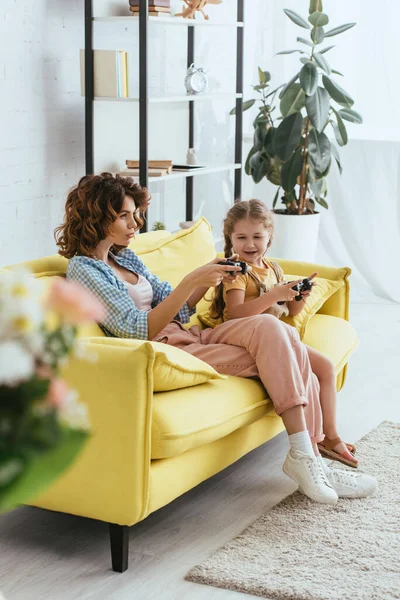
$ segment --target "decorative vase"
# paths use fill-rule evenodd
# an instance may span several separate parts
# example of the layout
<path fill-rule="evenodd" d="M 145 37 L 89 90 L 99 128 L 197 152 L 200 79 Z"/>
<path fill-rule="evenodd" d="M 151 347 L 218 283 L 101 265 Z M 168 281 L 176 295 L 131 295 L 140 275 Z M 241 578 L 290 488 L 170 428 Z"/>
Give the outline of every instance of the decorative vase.
<path fill-rule="evenodd" d="M 309 214 L 305 215 L 289 215 L 283 212 L 278 211 L 274 211 L 275 230 L 274 234 L 274 238 L 268 253 L 271 257 L 302 261 L 307 262 L 315 262 L 315 258 L 318 240 L 320 223 L 320 213 Z"/>

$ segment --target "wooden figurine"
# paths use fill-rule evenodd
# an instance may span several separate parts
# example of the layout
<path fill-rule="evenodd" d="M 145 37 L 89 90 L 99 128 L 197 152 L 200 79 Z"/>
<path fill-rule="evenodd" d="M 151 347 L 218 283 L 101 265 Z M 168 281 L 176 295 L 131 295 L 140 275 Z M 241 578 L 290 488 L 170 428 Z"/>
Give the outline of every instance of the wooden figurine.
<path fill-rule="evenodd" d="M 182 12 L 174 15 L 177 16 L 182 16 L 188 19 L 195 19 L 195 12 L 197 11 L 201 12 L 205 20 L 209 20 L 209 16 L 204 13 L 203 9 L 206 4 L 218 4 L 222 3 L 222 0 L 183 0 L 187 6 L 183 8 Z"/>

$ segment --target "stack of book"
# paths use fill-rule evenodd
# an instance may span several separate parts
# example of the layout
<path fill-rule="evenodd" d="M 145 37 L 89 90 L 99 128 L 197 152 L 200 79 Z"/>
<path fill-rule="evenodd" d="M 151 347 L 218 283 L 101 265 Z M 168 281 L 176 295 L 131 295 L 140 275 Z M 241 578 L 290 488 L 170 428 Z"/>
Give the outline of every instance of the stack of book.
<path fill-rule="evenodd" d="M 148 0 L 149 8 L 148 10 L 149 16 L 166 16 L 170 14 L 170 0 Z M 130 10 L 133 16 L 139 16 L 139 0 L 129 0 L 130 6 Z"/>
<path fill-rule="evenodd" d="M 158 177 L 166 175 L 172 173 L 172 164 L 173 164 L 171 160 L 148 160 L 148 177 Z M 126 167 L 127 167 L 124 171 L 120 171 L 118 175 L 135 177 L 139 176 L 139 161 L 135 160 L 126 160 Z"/>

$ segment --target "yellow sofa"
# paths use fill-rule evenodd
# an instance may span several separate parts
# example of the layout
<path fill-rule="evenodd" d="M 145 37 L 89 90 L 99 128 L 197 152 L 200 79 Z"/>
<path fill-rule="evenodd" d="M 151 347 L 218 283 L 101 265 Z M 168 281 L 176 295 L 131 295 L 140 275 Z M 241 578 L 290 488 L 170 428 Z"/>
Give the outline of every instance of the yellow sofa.
<path fill-rule="evenodd" d="M 93 429 L 93 436 L 73 466 L 49 489 L 31 504 L 35 506 L 101 520 L 110 524 L 110 532 L 113 570 L 121 572 L 127 569 L 129 527 L 231 464 L 250 451 L 271 439 L 283 430 L 282 421 L 276 414 L 263 386 L 258 381 L 229 377 L 220 377 L 207 365 L 178 349 L 155 343 L 106 337 L 97 325 L 92 325 L 80 331 L 84 346 L 97 356 L 97 362 L 87 362 L 75 357 L 66 367 L 63 375 L 88 407 Z M 343 387 L 349 357 L 357 345 L 357 336 L 349 321 L 349 269 L 318 266 L 281 260 L 284 272 L 305 276 L 315 271 L 331 282 L 340 282 L 340 286 L 308 321 L 303 341 L 329 356 L 336 366 L 338 391 Z M 210 226 L 201 218 L 191 228 L 172 235 L 167 232 L 154 232 L 141 235 L 132 242 L 132 247 L 153 272 L 176 285 L 185 274 L 214 257 L 216 252 Z M 49 277 L 66 274 L 67 260 L 57 255 L 23 263 L 37 277 Z M 204 299 L 198 310 L 203 311 L 208 304 Z M 200 323 L 194 314 L 190 324 Z"/>

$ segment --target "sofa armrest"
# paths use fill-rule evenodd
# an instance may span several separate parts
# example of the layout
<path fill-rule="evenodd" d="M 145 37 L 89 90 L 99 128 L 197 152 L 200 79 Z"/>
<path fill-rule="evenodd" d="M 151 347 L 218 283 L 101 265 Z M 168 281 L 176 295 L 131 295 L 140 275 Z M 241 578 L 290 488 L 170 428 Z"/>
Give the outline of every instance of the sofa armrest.
<path fill-rule="evenodd" d="M 343 286 L 338 289 L 322 306 L 317 313 L 338 317 L 349 321 L 350 293 L 350 288 L 349 277 L 351 273 L 351 269 L 346 267 L 335 267 L 282 259 L 275 259 L 280 265 L 285 273 L 295 274 L 306 277 L 314 272 L 318 272 L 319 277 L 335 281 L 343 281 Z"/>
<path fill-rule="evenodd" d="M 80 400 L 86 403 L 92 426 L 92 436 L 73 466 L 44 494 L 35 500 L 34 505 L 53 510 L 84 516 L 122 525 L 131 525 L 143 519 L 147 514 L 151 449 L 151 429 L 153 398 L 153 369 L 155 352 L 150 342 L 132 340 L 132 346 L 114 347 L 112 338 L 89 338 L 81 340 L 84 350 L 97 357 L 97 362 L 74 358 L 63 368 L 63 376 L 71 388 L 77 390 Z"/>

